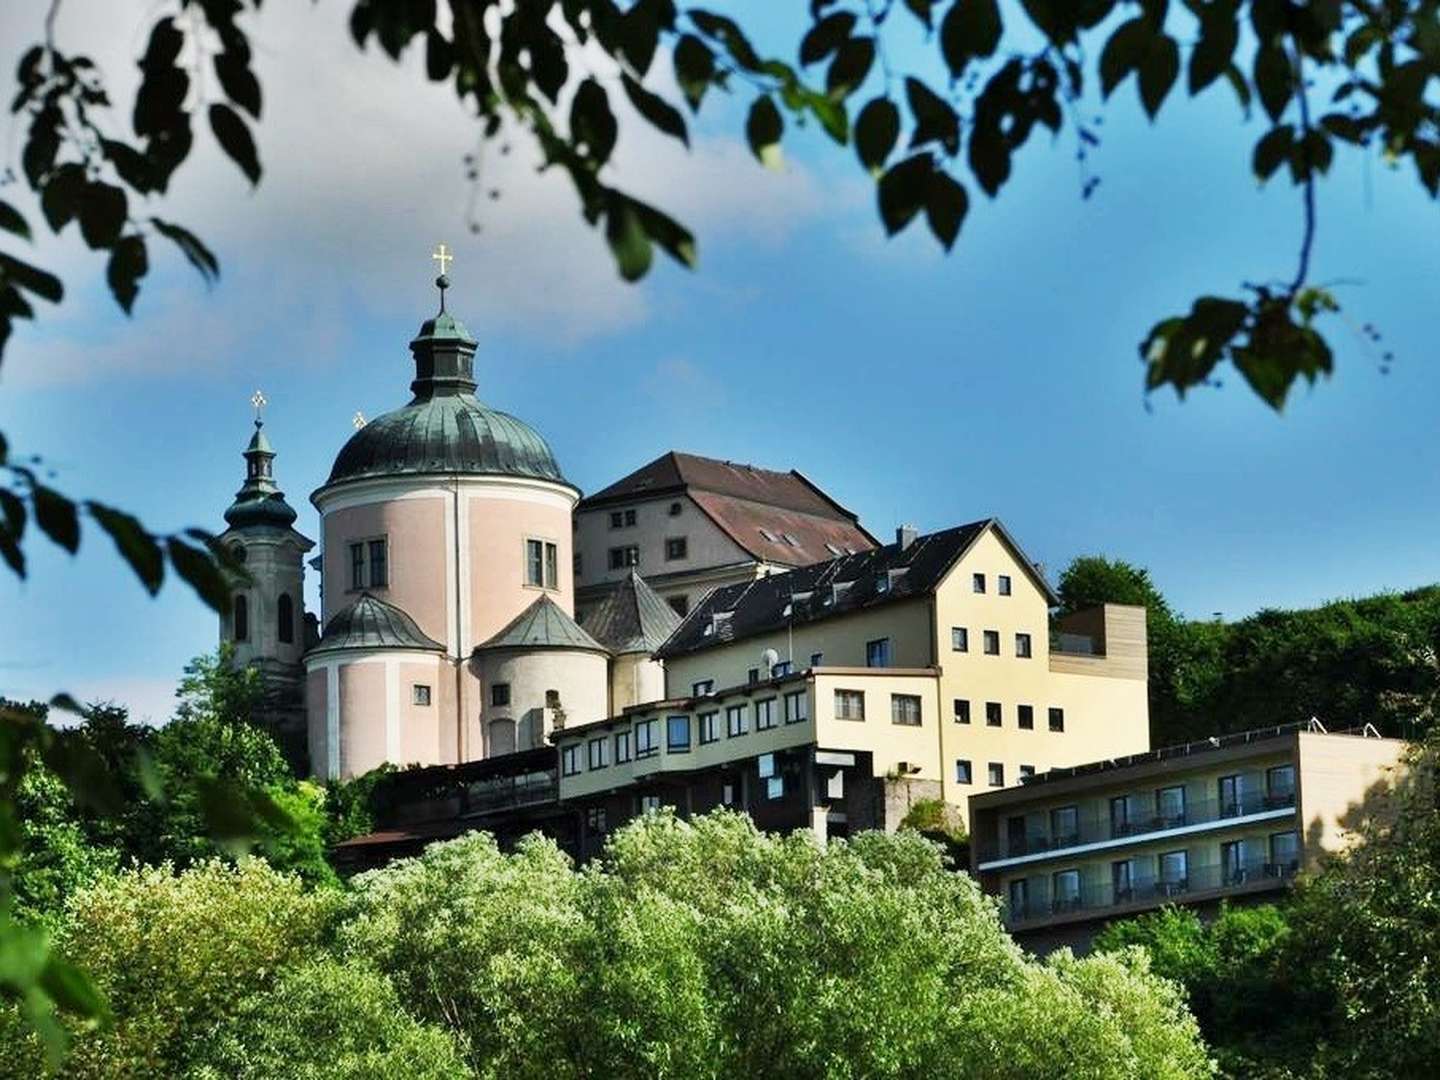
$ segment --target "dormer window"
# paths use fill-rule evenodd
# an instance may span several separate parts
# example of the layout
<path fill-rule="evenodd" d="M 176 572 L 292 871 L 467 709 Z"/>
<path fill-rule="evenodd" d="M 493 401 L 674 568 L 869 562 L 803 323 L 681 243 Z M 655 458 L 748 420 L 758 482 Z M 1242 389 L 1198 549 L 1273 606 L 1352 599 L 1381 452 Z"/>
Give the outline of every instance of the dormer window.
<path fill-rule="evenodd" d="M 825 545 L 826 550 L 833 556 L 838 557 L 842 555 L 841 549 L 835 544 L 827 542 Z"/>
<path fill-rule="evenodd" d="M 779 543 L 777 536 L 764 527 L 760 527 L 758 531 L 767 542 L 774 543 Z"/>

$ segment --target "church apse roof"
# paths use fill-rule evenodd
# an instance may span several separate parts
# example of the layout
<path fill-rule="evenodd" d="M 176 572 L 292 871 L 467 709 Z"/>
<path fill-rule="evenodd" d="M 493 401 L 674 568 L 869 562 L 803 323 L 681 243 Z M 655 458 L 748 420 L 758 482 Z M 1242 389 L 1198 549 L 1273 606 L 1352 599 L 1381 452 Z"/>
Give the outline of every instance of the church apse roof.
<path fill-rule="evenodd" d="M 680 624 L 680 617 L 633 569 L 624 580 L 616 584 L 606 598 L 586 615 L 583 626 L 593 637 L 615 654 L 639 652 L 652 653 L 663 644 Z"/>
<path fill-rule="evenodd" d="M 320 640 L 306 655 L 334 651 L 360 649 L 404 649 L 434 651 L 444 651 L 444 646 L 425 635 L 411 617 L 401 609 L 366 592 L 336 613 L 326 624 Z"/>
<path fill-rule="evenodd" d="M 583 629 L 557 604 L 547 595 L 543 595 L 492 637 L 476 647 L 477 651 L 506 648 L 532 649 L 537 648 L 563 648 L 580 649 L 604 653 L 608 650 Z"/>

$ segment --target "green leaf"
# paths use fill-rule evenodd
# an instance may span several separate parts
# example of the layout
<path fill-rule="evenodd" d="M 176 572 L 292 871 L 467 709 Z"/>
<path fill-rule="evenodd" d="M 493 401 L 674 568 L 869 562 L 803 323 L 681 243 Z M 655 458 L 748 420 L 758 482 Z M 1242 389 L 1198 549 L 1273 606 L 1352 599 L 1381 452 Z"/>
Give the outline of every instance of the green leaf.
<path fill-rule="evenodd" d="M 1193 95 L 1204 89 L 1223 75 L 1229 66 L 1238 43 L 1238 26 L 1233 17 L 1222 9 L 1216 8 L 1214 14 L 1208 17 L 1202 16 L 1200 21 L 1201 35 L 1191 54 L 1188 79 L 1189 92 Z"/>
<path fill-rule="evenodd" d="M 1292 178 L 1295 183 L 1301 183 L 1315 172 L 1327 173 L 1333 158 L 1333 147 L 1325 133 L 1317 129 L 1311 129 L 1293 145 L 1289 161 Z"/>
<path fill-rule="evenodd" d="M 802 96 L 803 102 L 817 118 L 828 135 L 838 144 L 843 145 L 848 141 L 848 115 L 843 101 L 835 101 L 822 94 L 806 91 Z"/>
<path fill-rule="evenodd" d="M 623 278 L 628 281 L 635 281 L 643 277 L 649 270 L 653 257 L 651 241 L 632 202 L 616 194 L 610 201 L 606 214 L 606 237 Z"/>
<path fill-rule="evenodd" d="M 997 0 L 956 0 L 942 20 L 940 28 L 940 44 L 942 55 L 953 76 L 959 76 L 972 58 L 992 56 L 997 49 L 1002 36 L 1003 28 Z"/>
<path fill-rule="evenodd" d="M 77 804 L 91 808 L 102 814 L 111 815 L 119 813 L 124 807 L 124 797 L 118 783 L 104 757 L 74 731 L 58 733 L 41 752 L 46 766 L 62 780 L 72 798 Z"/>
<path fill-rule="evenodd" d="M 1102 95 L 1107 98 L 1127 75 L 1138 68 L 1148 55 L 1155 34 L 1152 26 L 1144 16 L 1138 16 L 1123 24 L 1112 34 L 1102 50 L 1099 67 Z"/>
<path fill-rule="evenodd" d="M 1248 119 L 1252 97 L 1250 87 L 1243 73 L 1238 66 L 1233 63 L 1226 67 L 1225 76 L 1231 85 Z"/>
<path fill-rule="evenodd" d="M 249 65 L 249 53 L 247 47 L 243 52 L 229 49 L 216 54 L 213 65 L 221 88 L 229 99 L 256 119 L 260 117 L 262 100 L 261 85 Z"/>
<path fill-rule="evenodd" d="M 877 193 L 880 216 L 888 234 L 893 236 L 905 228 L 925 205 L 929 189 L 929 179 L 934 170 L 932 153 L 924 152 L 900 161 L 881 176 L 877 186 Z"/>
<path fill-rule="evenodd" d="M 691 34 L 683 34 L 674 49 L 673 60 L 676 81 L 693 111 L 698 111 L 704 95 L 713 80 L 715 71 L 714 55 L 711 49 L 698 38 Z"/>
<path fill-rule="evenodd" d="M 871 36 L 848 38 L 838 50 L 827 71 L 826 91 L 831 100 L 843 100 L 864 82 L 875 60 L 875 41 Z"/>
<path fill-rule="evenodd" d="M 101 141 L 103 152 L 123 181 L 138 192 L 145 193 L 155 189 L 155 176 L 152 162 L 143 154 L 126 143 L 109 139 Z"/>
<path fill-rule="evenodd" d="M 760 72 L 762 64 L 749 41 L 734 20 L 702 9 L 691 9 L 688 13 L 691 20 L 701 32 L 722 42 L 736 63 L 747 71 Z"/>
<path fill-rule="evenodd" d="M 119 552 L 135 573 L 144 588 L 153 596 L 158 592 L 164 576 L 164 561 L 162 551 L 154 539 L 133 516 L 96 502 L 92 501 L 85 504 L 89 514 L 113 540 Z"/>
<path fill-rule="evenodd" d="M 678 139 L 688 147 L 689 143 L 687 128 L 682 114 L 668 103 L 642 86 L 627 73 L 621 73 L 622 84 L 630 101 L 641 115 L 652 125 L 664 133 Z"/>
<path fill-rule="evenodd" d="M 657 209 L 644 203 L 631 199 L 630 204 L 636 212 L 647 235 L 673 258 L 688 268 L 694 268 L 698 260 L 694 235 L 676 221 Z"/>
<path fill-rule="evenodd" d="M 208 285 L 218 278 L 219 274 L 218 261 L 213 253 L 191 232 L 183 227 L 153 216 L 150 221 L 161 234 L 179 247 L 187 260 L 202 276 Z"/>
<path fill-rule="evenodd" d="M 948 155 L 958 154 L 960 141 L 959 117 L 953 108 L 918 79 L 907 77 L 905 83 L 907 98 L 915 123 L 910 144 L 912 148 L 930 141 L 938 141 Z"/>
<path fill-rule="evenodd" d="M 1273 128 L 1257 141 L 1253 151 L 1252 162 L 1253 172 L 1261 179 L 1267 179 L 1290 157 L 1294 130 L 1291 124 L 1282 124 Z"/>
<path fill-rule="evenodd" d="M 7 278 L 19 287 L 53 303 L 60 303 L 63 297 L 63 286 L 59 279 L 52 274 L 0 252 L 0 277 Z"/>
<path fill-rule="evenodd" d="M 209 120 L 211 128 L 222 148 L 253 185 L 258 184 L 261 174 L 261 168 L 256 147 L 248 127 L 242 118 L 225 103 L 213 103 L 209 109 Z"/>
<path fill-rule="evenodd" d="M 73 554 L 77 551 L 80 537 L 77 509 L 73 502 L 52 489 L 36 483 L 32 487 L 32 503 L 36 524 L 54 543 Z"/>
<path fill-rule="evenodd" d="M 0 229 L 28 240 L 32 238 L 30 228 L 24 217 L 12 206 L 4 200 L 0 200 Z"/>
<path fill-rule="evenodd" d="M 952 249 L 968 209 L 968 195 L 963 185 L 942 169 L 932 171 L 928 181 L 925 203 L 926 216 L 932 232 L 948 252 Z"/>
<path fill-rule="evenodd" d="M 1263 47 L 1257 51 L 1254 69 L 1255 86 L 1263 107 L 1272 120 L 1278 122 L 1293 94 L 1293 72 L 1289 57 L 1281 48 L 1272 45 Z"/>
<path fill-rule="evenodd" d="M 231 603 L 226 581 L 215 560 L 207 551 L 195 547 L 175 537 L 169 537 L 166 546 L 171 564 L 176 572 L 212 610 L 222 614 L 228 613 Z"/>
<path fill-rule="evenodd" d="M 455 49 L 449 39 L 432 27 L 426 34 L 426 74 L 431 81 L 440 82 L 448 79 L 454 67 L 455 59 Z"/>
<path fill-rule="evenodd" d="M 67 693 L 58 693 L 51 698 L 48 704 L 51 708 L 58 709 L 77 715 L 83 715 L 85 709 L 73 696 Z"/>
<path fill-rule="evenodd" d="M 799 61 L 805 65 L 813 64 L 834 53 L 849 36 L 858 19 L 852 12 L 835 12 L 817 21 L 803 37 L 799 49 Z"/>
<path fill-rule="evenodd" d="M 885 161 L 896 145 L 900 127 L 900 114 L 895 104 L 882 95 L 873 99 L 864 106 L 856 120 L 855 131 L 855 143 L 857 154 L 862 164 L 873 174 L 878 174 L 884 167 Z"/>
<path fill-rule="evenodd" d="M 1142 104 L 1149 117 L 1153 120 L 1178 77 L 1180 65 L 1178 44 L 1171 36 L 1160 34 L 1153 39 L 1151 46 L 1139 68 L 1139 93 Z"/>
<path fill-rule="evenodd" d="M 780 142 L 783 131 L 783 118 L 770 95 L 760 95 L 752 104 L 747 118 L 746 133 L 750 148 L 755 158 L 768 168 L 779 169 L 782 162 Z"/>
<path fill-rule="evenodd" d="M 120 239 L 113 247 L 107 267 L 107 282 L 117 302 L 126 313 L 130 313 L 139 290 L 139 281 L 148 273 L 148 258 L 144 237 L 137 235 L 130 235 Z"/>
<path fill-rule="evenodd" d="M 110 1015 L 109 1005 L 104 995 L 84 972 L 51 952 L 40 976 L 39 985 L 60 1008 L 78 1017 L 82 1017 L 99 1024 L 106 1022 Z"/>
<path fill-rule="evenodd" d="M 968 142 L 968 160 L 972 171 L 983 190 L 993 198 L 1009 177 L 1011 169 L 1010 151 L 1000 130 L 994 123 L 980 123 L 972 129 Z"/>
<path fill-rule="evenodd" d="M 1202 297 L 1196 300 L 1189 315 L 1183 318 L 1171 318 L 1156 324 L 1140 347 L 1141 357 L 1147 365 L 1146 385 L 1151 391 L 1169 382 L 1182 397 L 1186 390 L 1205 381 L 1243 327 L 1250 308 L 1242 302 L 1216 297 Z"/>
<path fill-rule="evenodd" d="M 598 165 L 608 161 L 615 145 L 618 133 L 617 121 L 609 105 L 607 94 L 596 79 L 589 77 L 580 84 L 572 100 L 570 114 L 571 139 L 585 146 L 588 154 Z"/>
<path fill-rule="evenodd" d="M 46 181 L 41 193 L 41 209 L 53 232 L 59 233 L 79 212 L 87 187 L 87 180 L 83 167 L 74 163 L 67 163 L 54 171 Z"/>

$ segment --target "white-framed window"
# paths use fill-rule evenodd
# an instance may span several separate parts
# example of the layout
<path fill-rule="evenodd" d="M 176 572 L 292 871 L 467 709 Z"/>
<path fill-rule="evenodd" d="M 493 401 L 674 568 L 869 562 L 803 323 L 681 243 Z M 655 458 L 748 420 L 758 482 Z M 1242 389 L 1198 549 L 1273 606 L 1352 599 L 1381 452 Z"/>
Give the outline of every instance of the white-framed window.
<path fill-rule="evenodd" d="M 620 547 L 613 547 L 609 549 L 608 554 L 609 569 L 614 570 L 624 569 L 638 566 L 640 561 L 638 545 L 628 545 Z"/>
<path fill-rule="evenodd" d="M 666 722 L 667 740 L 667 753 L 688 753 L 691 747 L 691 721 L 689 715 L 673 715 L 668 717 Z"/>
<path fill-rule="evenodd" d="M 997 594 L 1003 596 L 1010 596 L 1012 592 L 1012 584 L 1010 575 L 997 575 Z"/>
<path fill-rule="evenodd" d="M 699 715 L 699 743 L 704 744 L 713 743 L 719 739 L 719 714 L 717 710 Z"/>
<path fill-rule="evenodd" d="M 1005 782 L 1004 779 L 1004 768 L 1003 763 L 990 762 L 988 766 L 988 778 L 989 786 L 994 787 L 1003 787 Z"/>
<path fill-rule="evenodd" d="M 412 684 L 412 704 L 419 706 L 431 706 L 431 686 L 427 684 Z"/>
<path fill-rule="evenodd" d="M 972 764 L 970 760 L 964 759 L 957 759 L 955 765 L 956 783 L 968 785 L 972 783 Z"/>
<path fill-rule="evenodd" d="M 775 698 L 754 702 L 755 730 L 760 731 L 776 727 Z"/>
<path fill-rule="evenodd" d="M 381 537 L 354 542 L 349 545 L 351 573 L 351 590 L 356 591 L 371 588 L 385 588 L 388 584 L 388 538 Z"/>
<path fill-rule="evenodd" d="M 686 559 L 688 555 L 688 539 L 684 537 L 674 537 L 665 539 L 665 561 L 677 561 Z"/>
<path fill-rule="evenodd" d="M 615 733 L 613 741 L 614 751 L 614 760 L 618 764 L 630 761 L 632 756 L 631 751 L 631 732 L 626 730 Z"/>
<path fill-rule="evenodd" d="M 574 776 L 580 774 L 580 749 L 578 743 L 564 746 L 561 751 L 562 771 L 563 776 Z"/>
<path fill-rule="evenodd" d="M 638 721 L 634 724 L 634 749 L 636 758 L 646 758 L 654 755 L 659 751 L 658 740 L 658 720 L 652 718 Z"/>
<path fill-rule="evenodd" d="M 780 775 L 775 775 L 770 777 L 766 781 L 766 795 L 768 800 L 777 800 L 783 798 L 784 794 L 784 778 Z"/>
<path fill-rule="evenodd" d="M 692 697 L 700 697 L 712 694 L 714 689 L 714 679 L 698 680 L 692 684 Z"/>
<path fill-rule="evenodd" d="M 726 708 L 727 726 L 727 736 L 731 738 L 747 734 L 748 729 L 745 705 L 736 705 Z"/>
<path fill-rule="evenodd" d="M 890 638 L 882 638 L 867 642 L 866 649 L 866 667 L 889 667 L 891 663 Z"/>
<path fill-rule="evenodd" d="M 986 593 L 986 578 L 984 573 L 974 573 L 972 576 L 972 588 L 974 593 L 981 594 Z"/>
<path fill-rule="evenodd" d="M 952 627 L 952 651 L 961 652 L 968 652 L 968 628 L 962 627 Z"/>
<path fill-rule="evenodd" d="M 904 726 L 921 726 L 921 697 L 916 695 L 891 693 L 892 723 Z"/>
<path fill-rule="evenodd" d="M 527 538 L 525 542 L 525 584 L 529 586 L 550 589 L 558 589 L 558 549 L 556 543 L 536 538 Z"/>
<path fill-rule="evenodd" d="M 658 812 L 662 806 L 661 798 L 657 795 L 642 795 L 639 799 L 639 807 L 641 813 Z"/>
<path fill-rule="evenodd" d="M 783 700 L 784 719 L 787 724 L 803 722 L 808 719 L 807 695 L 805 690 L 786 694 Z"/>
<path fill-rule="evenodd" d="M 588 769 L 593 770 L 604 768 L 609 764 L 608 757 L 608 744 L 606 739 L 602 736 L 588 740 Z"/>
<path fill-rule="evenodd" d="M 1015 635 L 1015 653 L 1018 658 L 1031 658 L 1032 654 L 1031 634 L 1017 632 Z"/>
<path fill-rule="evenodd" d="M 835 689 L 834 714 L 837 719 L 861 721 L 865 720 L 865 696 L 863 691 L 846 689 Z"/>
<path fill-rule="evenodd" d="M 987 655 L 999 655 L 1000 650 L 999 641 L 999 632 L 995 630 L 985 630 L 983 633 L 984 653 Z"/>

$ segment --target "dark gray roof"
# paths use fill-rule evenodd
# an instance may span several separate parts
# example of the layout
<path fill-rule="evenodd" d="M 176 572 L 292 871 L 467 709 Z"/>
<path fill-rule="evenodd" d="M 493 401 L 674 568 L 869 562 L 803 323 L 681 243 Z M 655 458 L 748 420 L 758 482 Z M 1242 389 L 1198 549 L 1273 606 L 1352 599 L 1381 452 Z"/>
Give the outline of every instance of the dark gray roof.
<path fill-rule="evenodd" d="M 263 429 L 263 421 L 257 418 L 254 423 L 255 429 L 249 444 L 243 454 L 247 462 L 247 473 L 245 481 L 231 505 L 224 514 L 227 525 L 234 529 L 271 528 L 289 530 L 297 518 L 296 512 L 287 502 L 273 479 L 273 461 L 276 455 Z"/>
<path fill-rule="evenodd" d="M 800 625 L 891 602 L 930 594 L 962 555 L 987 529 L 995 528 L 1053 603 L 1057 602 L 1047 582 L 996 519 L 991 518 L 918 537 L 902 550 L 897 543 L 711 591 L 655 654 L 662 658 L 690 653 L 794 625 Z"/>
<path fill-rule="evenodd" d="M 494 636 L 476 648 L 482 650 L 505 648 L 572 648 L 603 652 L 608 651 L 580 626 L 547 595 L 543 595 Z"/>
<path fill-rule="evenodd" d="M 334 615 L 326 625 L 320 640 L 309 654 L 350 649 L 417 649 L 431 651 L 444 651 L 444 646 L 425 635 L 410 616 L 398 607 L 387 603 L 367 592 Z"/>
<path fill-rule="evenodd" d="M 608 596 L 585 616 L 582 626 L 612 653 L 652 652 L 661 646 L 681 623 L 680 617 L 633 569 L 624 580 L 616 584 Z"/>

